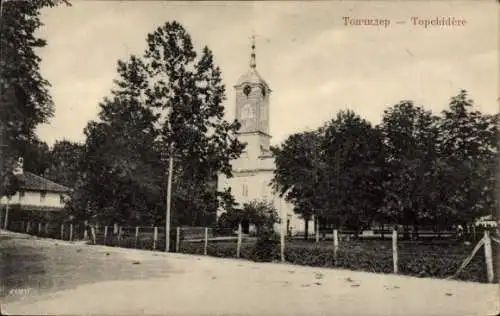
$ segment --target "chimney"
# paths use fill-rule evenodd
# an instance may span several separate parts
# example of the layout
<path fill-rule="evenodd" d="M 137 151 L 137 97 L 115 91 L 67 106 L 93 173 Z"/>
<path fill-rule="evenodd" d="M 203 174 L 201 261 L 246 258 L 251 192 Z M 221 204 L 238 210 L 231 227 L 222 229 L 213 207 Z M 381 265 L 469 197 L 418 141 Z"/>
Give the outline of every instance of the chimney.
<path fill-rule="evenodd" d="M 23 173 L 23 159 L 21 156 L 16 163 L 16 164 L 13 171 L 14 175 L 22 175 Z"/>

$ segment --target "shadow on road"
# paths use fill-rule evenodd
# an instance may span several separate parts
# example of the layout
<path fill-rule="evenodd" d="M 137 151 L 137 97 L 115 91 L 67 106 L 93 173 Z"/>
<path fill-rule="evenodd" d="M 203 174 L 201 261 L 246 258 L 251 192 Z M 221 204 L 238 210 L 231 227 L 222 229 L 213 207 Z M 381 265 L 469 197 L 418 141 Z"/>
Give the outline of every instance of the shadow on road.
<path fill-rule="evenodd" d="M 127 258 L 115 252 L 109 252 L 84 245 L 74 245 L 60 244 L 56 241 L 39 240 L 29 236 L 13 236 L 0 235 L 0 299 L 5 303 L 43 293 L 75 288 L 79 285 L 105 281 L 147 279 L 145 278 L 167 277 L 170 272 L 167 264 L 158 265 L 147 262 L 138 262 Z"/>

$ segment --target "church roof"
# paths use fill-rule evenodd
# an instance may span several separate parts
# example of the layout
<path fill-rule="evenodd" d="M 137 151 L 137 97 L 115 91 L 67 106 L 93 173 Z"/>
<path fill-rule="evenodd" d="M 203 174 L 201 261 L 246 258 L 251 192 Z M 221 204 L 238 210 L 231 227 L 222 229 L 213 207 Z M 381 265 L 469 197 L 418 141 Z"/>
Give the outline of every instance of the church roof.
<path fill-rule="evenodd" d="M 244 74 L 238 79 L 236 86 L 238 86 L 242 85 L 246 83 L 251 84 L 262 84 L 266 86 L 266 88 L 270 88 L 269 87 L 267 83 L 261 76 L 256 69 L 257 68 L 251 68 Z"/>
<path fill-rule="evenodd" d="M 240 77 L 235 86 L 236 87 L 240 86 L 246 83 L 249 84 L 260 84 L 264 85 L 269 91 L 269 86 L 266 81 L 262 78 L 256 69 L 256 63 L 255 40 L 255 36 L 252 36 L 251 56 L 249 66 L 250 64 L 250 69 L 244 74 Z"/>

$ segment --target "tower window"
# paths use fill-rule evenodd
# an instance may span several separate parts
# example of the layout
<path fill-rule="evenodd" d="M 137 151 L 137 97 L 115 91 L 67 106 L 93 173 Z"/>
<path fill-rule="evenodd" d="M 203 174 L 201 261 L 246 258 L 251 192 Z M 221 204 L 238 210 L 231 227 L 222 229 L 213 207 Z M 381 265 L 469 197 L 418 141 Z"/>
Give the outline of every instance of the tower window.
<path fill-rule="evenodd" d="M 246 85 L 243 89 L 243 91 L 247 97 L 249 95 L 251 91 L 251 87 L 248 85 Z"/>
<path fill-rule="evenodd" d="M 266 94 L 266 90 L 264 86 L 262 85 L 261 84 L 260 88 L 263 96 L 267 95 Z"/>

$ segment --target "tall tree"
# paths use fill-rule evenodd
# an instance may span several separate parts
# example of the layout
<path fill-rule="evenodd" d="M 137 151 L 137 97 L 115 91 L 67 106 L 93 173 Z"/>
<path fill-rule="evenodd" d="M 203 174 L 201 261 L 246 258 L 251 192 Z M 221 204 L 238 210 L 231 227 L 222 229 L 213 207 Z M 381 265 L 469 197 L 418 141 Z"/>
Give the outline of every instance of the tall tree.
<path fill-rule="evenodd" d="M 214 176 L 220 172 L 231 177 L 230 160 L 238 157 L 244 146 L 235 138 L 239 123 L 225 121 L 222 102 L 225 98 L 225 89 L 222 82 L 220 69 L 214 65 L 212 52 L 206 46 L 199 57 L 194 50 L 190 36 L 178 22 L 168 22 L 147 36 L 147 48 L 143 57 L 132 56 L 128 62 L 118 61 L 119 78 L 115 83 L 113 98 L 101 103 L 100 122 L 90 122 L 86 130 L 87 138 L 84 157 L 85 178 L 79 190 L 81 198 L 87 194 L 92 202 L 91 207 L 109 220 L 131 221 L 135 218 L 148 218 L 158 224 L 165 221 L 164 203 L 166 196 L 166 164 L 169 157 L 173 156 L 174 162 L 172 199 L 173 203 L 173 224 L 206 225 L 215 218 L 215 212 L 220 204 L 226 204 L 228 192 L 218 192 L 213 188 Z"/>
<path fill-rule="evenodd" d="M 338 228 L 348 226 L 358 231 L 371 223 L 381 205 L 382 182 L 384 174 L 384 155 L 381 134 L 367 122 L 351 111 L 345 111 L 338 114 L 336 118 L 332 120 L 314 132 L 298 133 L 289 137 L 281 147 L 272 148 L 276 163 L 276 168 L 273 181 L 274 188 L 281 194 L 285 194 L 285 199 L 293 203 L 295 212 L 300 214 L 304 219 L 309 220 L 314 216 L 328 221 L 335 224 Z"/>
<path fill-rule="evenodd" d="M 0 152 L 1 156 L 0 177 L 0 195 L 13 193 L 15 189 L 12 185 L 12 172 L 14 164 L 18 157 L 24 154 L 27 144 L 36 139 L 34 132 L 37 125 L 46 122 L 53 114 L 53 103 L 48 90 L 49 83 L 41 74 L 39 68 L 40 58 L 36 53 L 36 49 L 46 46 L 46 41 L 35 36 L 35 32 L 43 25 L 40 19 L 40 10 L 47 7 L 53 7 L 62 3 L 70 4 L 66 1 L 52 0 L 32 0 L 30 1 L 2 1 L 1 6 L 0 43 Z"/>
<path fill-rule="evenodd" d="M 118 70 L 119 78 L 115 83 L 116 88 L 112 92 L 113 98 L 104 100 L 100 105 L 99 122 L 90 122 L 85 131 L 87 137 L 81 166 L 84 171 L 83 181 L 77 185 L 76 198 L 73 206 L 75 210 L 87 210 L 101 221 L 128 222 L 148 222 L 152 224 L 156 220 L 161 194 L 159 184 L 163 167 L 160 157 L 156 139 L 158 134 L 154 125 L 158 117 L 148 108 L 144 104 L 144 96 L 143 91 L 146 86 L 147 72 L 141 60 L 135 56 L 131 56 L 128 62 L 118 61 Z"/>
<path fill-rule="evenodd" d="M 49 147 L 46 143 L 35 138 L 30 142 L 25 144 L 22 149 L 24 160 L 24 170 L 29 171 L 40 176 L 43 176 L 50 166 L 51 162 L 51 155 Z"/>
<path fill-rule="evenodd" d="M 330 121 L 324 128 L 324 136 L 322 145 L 327 166 L 323 185 L 317 188 L 323 196 L 322 200 L 326 202 L 327 209 L 323 212 L 323 216 L 331 221 L 339 228 L 344 227 L 353 229 L 357 232 L 369 226 L 377 214 L 382 204 L 382 184 L 385 176 L 384 155 L 381 133 L 368 122 L 352 111 L 341 111 L 334 120 Z"/>
<path fill-rule="evenodd" d="M 293 134 L 287 138 L 281 146 L 271 147 L 271 151 L 275 159 L 275 163 L 276 167 L 272 181 L 273 189 L 294 205 L 294 212 L 300 216 L 305 222 L 305 233 L 304 238 L 307 239 L 309 230 L 309 222 L 322 208 L 322 202 L 314 192 L 320 185 L 320 178 L 324 171 L 325 166 L 319 151 L 321 144 L 321 134 L 318 130 Z"/>
<path fill-rule="evenodd" d="M 195 52 L 190 35 L 181 24 L 175 21 L 166 23 L 147 36 L 147 47 L 144 57 L 149 73 L 150 86 L 146 91 L 148 98 L 146 103 L 163 114 L 160 120 L 161 132 L 161 140 L 168 156 L 173 155 L 175 162 L 175 173 L 173 189 L 173 202 L 174 212 L 184 217 L 180 219 L 183 224 L 197 225 L 204 217 L 213 215 L 218 205 L 216 192 L 207 185 L 216 173 L 222 173 L 231 177 L 230 160 L 238 157 L 244 147 L 235 136 L 240 124 L 235 121 L 229 122 L 224 120 L 224 108 L 222 103 L 225 99 L 225 88 L 222 81 L 220 68 L 214 65 L 213 54 L 206 46 L 199 55 Z"/>
<path fill-rule="evenodd" d="M 47 178 L 55 182 L 70 188 L 74 188 L 82 174 L 81 167 L 82 157 L 83 159 L 84 148 L 83 144 L 78 143 L 67 140 L 60 141 L 56 141 L 53 147 L 50 151 L 50 162 L 45 174 Z"/>
<path fill-rule="evenodd" d="M 439 167 L 437 141 L 439 133 L 438 126 L 438 118 L 428 111 L 416 105 L 411 101 L 403 101 L 384 112 L 381 128 L 384 135 L 385 149 L 387 161 L 387 178 L 384 184 L 385 196 L 384 211 L 385 217 L 395 224 L 401 224 L 407 228 L 411 225 L 416 225 L 422 222 L 428 221 L 435 216 L 436 205 L 440 200 L 437 187 L 439 183 L 436 171 Z"/>
<path fill-rule="evenodd" d="M 444 202 L 440 206 L 441 213 L 448 214 L 447 219 L 464 224 L 469 223 L 478 217 L 495 213 L 495 184 L 498 153 L 498 115 L 487 115 L 473 110 L 474 103 L 468 96 L 466 91 L 462 90 L 456 96 L 452 97 L 448 109 L 442 112 L 442 117 L 440 127 L 440 147 L 443 163 L 446 167 L 441 174 L 446 185 L 442 186 L 440 191 Z"/>

